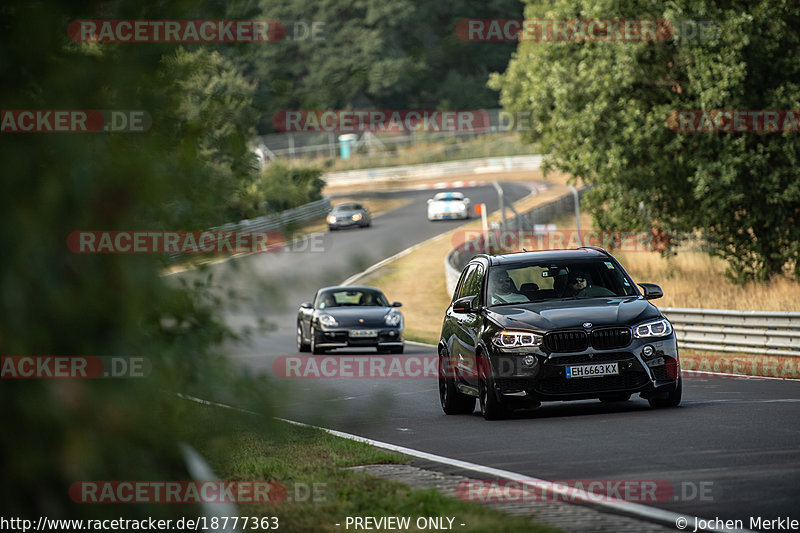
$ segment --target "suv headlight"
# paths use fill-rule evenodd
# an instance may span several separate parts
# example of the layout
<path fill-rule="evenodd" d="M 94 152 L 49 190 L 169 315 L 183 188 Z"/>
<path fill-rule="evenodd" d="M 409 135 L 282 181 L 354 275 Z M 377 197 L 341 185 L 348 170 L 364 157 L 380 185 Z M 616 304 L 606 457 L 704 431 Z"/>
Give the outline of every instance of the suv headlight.
<path fill-rule="evenodd" d="M 360 213 L 356 213 L 351 216 L 351 217 L 353 221 L 358 221 L 362 219 L 363 217 L 364 216 Z"/>
<path fill-rule="evenodd" d="M 328 327 L 334 327 L 338 325 L 338 323 L 333 316 L 324 313 L 319 315 L 318 319 L 321 325 Z"/>
<path fill-rule="evenodd" d="M 634 338 L 659 337 L 667 336 L 671 334 L 673 330 L 671 325 L 667 319 L 659 319 L 658 320 L 647 322 L 639 325 L 634 328 Z"/>
<path fill-rule="evenodd" d="M 335 224 L 337 220 L 336 216 L 332 215 L 329 215 L 327 218 L 327 222 L 333 224 L 334 222 Z"/>
<path fill-rule="evenodd" d="M 394 311 L 390 311 L 385 317 L 385 324 L 390 327 L 396 327 L 402 322 L 402 317 L 401 313 Z"/>
<path fill-rule="evenodd" d="M 539 347 L 542 343 L 542 336 L 531 332 L 524 331 L 502 330 L 494 335 L 493 342 L 496 346 L 503 348 L 526 347 Z"/>

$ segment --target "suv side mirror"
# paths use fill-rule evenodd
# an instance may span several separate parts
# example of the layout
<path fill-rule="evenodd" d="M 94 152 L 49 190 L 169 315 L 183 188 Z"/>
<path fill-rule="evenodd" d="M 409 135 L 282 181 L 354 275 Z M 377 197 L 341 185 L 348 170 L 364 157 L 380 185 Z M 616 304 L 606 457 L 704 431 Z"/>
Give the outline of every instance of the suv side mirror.
<path fill-rule="evenodd" d="M 312 309 L 313 307 L 312 303 L 310 302 L 303 302 L 302 304 L 301 302 L 300 308 L 305 309 Z"/>
<path fill-rule="evenodd" d="M 396 302 L 392 302 L 391 307 L 396 307 L 394 308 L 401 307 L 402 307 L 402 303 L 398 301 L 394 301 Z"/>
<path fill-rule="evenodd" d="M 452 306 L 452 311 L 455 313 L 467 313 L 471 312 L 475 310 L 474 304 L 478 296 L 472 295 L 474 296 L 469 296 L 460 298 L 455 301 Z"/>
<path fill-rule="evenodd" d="M 640 283 L 638 284 L 643 290 L 644 298 L 648 300 L 655 299 L 663 297 L 663 290 L 658 285 L 651 283 Z"/>

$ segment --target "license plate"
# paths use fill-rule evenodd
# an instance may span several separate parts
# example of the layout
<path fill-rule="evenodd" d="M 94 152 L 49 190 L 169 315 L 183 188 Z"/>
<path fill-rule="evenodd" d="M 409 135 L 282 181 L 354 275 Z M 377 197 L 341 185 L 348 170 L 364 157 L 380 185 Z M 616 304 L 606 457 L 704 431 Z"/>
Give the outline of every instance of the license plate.
<path fill-rule="evenodd" d="M 349 333 L 350 337 L 361 337 L 359 338 L 368 337 L 377 337 L 377 330 L 351 330 Z"/>
<path fill-rule="evenodd" d="M 577 378 L 598 377 L 619 374 L 618 362 L 613 363 L 593 364 L 589 365 L 571 366 L 566 367 L 566 378 Z"/>

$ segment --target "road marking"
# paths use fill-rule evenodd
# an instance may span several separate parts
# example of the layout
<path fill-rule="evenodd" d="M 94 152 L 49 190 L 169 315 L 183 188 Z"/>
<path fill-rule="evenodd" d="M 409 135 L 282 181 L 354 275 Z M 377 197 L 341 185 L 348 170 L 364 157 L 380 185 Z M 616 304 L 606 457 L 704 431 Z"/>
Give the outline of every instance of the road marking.
<path fill-rule="evenodd" d="M 331 435 L 362 443 L 418 458 L 508 480 L 549 486 L 554 493 L 590 504 L 591 506 L 603 508 L 625 515 L 633 516 L 673 526 L 680 519 L 696 520 L 700 517 L 686 515 L 630 502 L 606 498 L 602 501 L 597 501 L 597 497 L 590 496 L 588 492 L 564 485 L 505 470 L 498 469 L 413 449 L 310 424 L 278 417 L 273 418 L 293 425 L 321 430 Z M 178 393 L 178 397 L 205 405 L 210 405 L 264 417 L 263 414 Z M 724 529 L 707 529 L 706 531 L 725 533 L 733 533 Z"/>
<path fill-rule="evenodd" d="M 408 254 L 422 246 L 437 239 L 443 238 L 449 235 L 463 227 L 475 221 L 468 219 L 464 224 L 409 247 L 394 255 L 380 261 L 374 264 L 361 272 L 349 277 L 340 284 L 344 286 L 351 285 L 366 276 L 374 272 L 387 264 L 396 260 Z M 525 200 L 533 194 L 532 192 L 515 202 L 516 203 Z"/>
<path fill-rule="evenodd" d="M 422 246 L 437 239 L 443 238 L 447 233 L 438 235 L 416 244 L 374 264 L 363 271 L 353 275 L 348 278 L 340 284 L 344 286 L 351 285 L 356 282 L 379 269 L 385 265 L 407 255 Z"/>
<path fill-rule="evenodd" d="M 572 498 L 573 501 L 578 501 L 621 514 L 649 520 L 668 525 L 674 526 L 679 519 L 688 519 L 690 523 L 701 518 L 693 516 L 664 510 L 636 503 L 604 497 L 603 501 L 599 501 L 596 494 L 593 498 L 588 492 L 564 485 L 505 470 L 498 469 L 430 453 L 322 427 L 282 418 L 277 419 L 293 425 L 321 430 L 331 435 L 362 443 L 418 458 L 466 470 L 513 481 L 551 487 L 552 491 L 556 494 Z M 709 529 L 704 531 L 727 533 L 731 530 L 717 529 Z"/>

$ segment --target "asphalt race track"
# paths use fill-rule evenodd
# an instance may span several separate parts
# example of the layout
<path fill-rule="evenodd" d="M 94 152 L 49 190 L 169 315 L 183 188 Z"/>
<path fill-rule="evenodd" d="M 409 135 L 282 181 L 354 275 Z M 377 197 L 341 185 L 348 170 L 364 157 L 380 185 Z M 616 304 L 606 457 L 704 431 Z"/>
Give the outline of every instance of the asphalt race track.
<path fill-rule="evenodd" d="M 586 480 L 653 481 L 672 488 L 672 493 L 646 505 L 705 518 L 741 519 L 748 528 L 750 517 L 800 519 L 800 381 L 712 377 L 684 379 L 684 401 L 679 409 L 653 410 L 638 396 L 625 403 L 605 404 L 595 401 L 546 404 L 537 410 L 504 421 L 486 422 L 477 414 L 447 417 L 440 409 L 435 378 L 375 379 L 280 379 L 292 393 L 278 409 L 282 416 L 448 457 L 555 481 Z M 433 191 L 391 193 L 412 199 L 412 203 L 376 218 L 370 229 L 341 231 L 320 236 L 319 251 L 302 250 L 242 257 L 211 267 L 215 282 L 225 289 L 234 288 L 250 300 L 226 311 L 226 320 L 235 327 L 255 327 L 262 318 L 268 327 L 255 333 L 249 346 L 231 346 L 227 354 L 240 365 L 271 374 L 275 358 L 300 355 L 295 348 L 295 316 L 300 302 L 310 300 L 317 287 L 338 283 L 380 260 L 459 225 L 461 221 L 427 222 L 424 203 Z M 461 189 L 475 203 L 485 202 L 495 210 L 498 198 L 492 186 Z M 402 357 L 434 356 L 434 348 L 409 342 Z M 527 186 L 505 183 L 505 198 L 515 201 L 528 193 Z M 373 352 L 334 351 L 335 355 L 373 356 Z M 387 293 L 389 300 L 400 299 Z"/>

